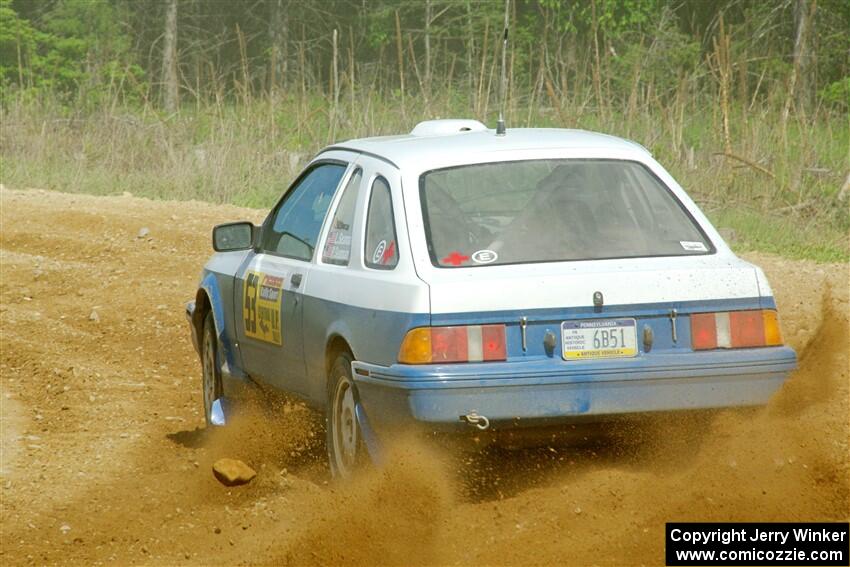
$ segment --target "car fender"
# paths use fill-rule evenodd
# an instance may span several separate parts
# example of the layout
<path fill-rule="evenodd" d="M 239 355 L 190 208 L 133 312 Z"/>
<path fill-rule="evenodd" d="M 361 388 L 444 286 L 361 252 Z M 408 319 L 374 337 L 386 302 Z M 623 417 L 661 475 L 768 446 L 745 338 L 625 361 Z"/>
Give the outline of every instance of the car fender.
<path fill-rule="evenodd" d="M 356 359 L 357 348 L 355 344 L 354 334 L 351 329 L 347 321 L 340 319 L 336 319 L 331 322 L 326 331 L 324 344 L 327 352 L 327 350 L 335 339 L 340 338 L 346 342 L 351 350 L 354 358 Z"/>
<path fill-rule="evenodd" d="M 222 370 L 222 377 L 225 381 L 230 377 L 243 378 L 244 374 L 241 369 L 241 363 L 238 352 L 225 327 L 225 303 L 216 274 L 212 272 L 206 272 L 203 277 L 199 286 L 199 291 L 206 294 L 210 304 L 219 345 L 222 351 L 224 362 Z"/>

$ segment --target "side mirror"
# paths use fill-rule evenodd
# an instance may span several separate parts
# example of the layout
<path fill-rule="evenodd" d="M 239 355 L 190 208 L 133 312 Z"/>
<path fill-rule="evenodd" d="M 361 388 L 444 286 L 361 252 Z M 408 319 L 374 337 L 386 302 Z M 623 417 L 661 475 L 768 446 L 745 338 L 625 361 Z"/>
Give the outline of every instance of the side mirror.
<path fill-rule="evenodd" d="M 224 252 L 252 249 L 254 243 L 254 237 L 255 227 L 251 222 L 244 221 L 218 225 L 214 227 L 212 235 L 213 247 L 216 252 Z"/>

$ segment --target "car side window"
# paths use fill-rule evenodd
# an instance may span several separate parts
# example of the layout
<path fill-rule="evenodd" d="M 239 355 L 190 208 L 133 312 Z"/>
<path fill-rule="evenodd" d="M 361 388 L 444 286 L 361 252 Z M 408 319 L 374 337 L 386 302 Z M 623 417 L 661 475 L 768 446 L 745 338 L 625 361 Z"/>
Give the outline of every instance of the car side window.
<path fill-rule="evenodd" d="M 265 227 L 262 244 L 262 250 L 281 256 L 311 261 L 321 227 L 335 192 L 346 169 L 346 165 L 335 163 L 322 163 L 308 171 L 287 194 L 272 216 L 272 222 Z"/>
<path fill-rule="evenodd" d="M 343 191 L 329 228 L 322 255 L 322 262 L 332 264 L 344 266 L 348 265 L 350 259 L 356 199 L 362 177 L 362 171 L 359 167 L 351 176 Z"/>
<path fill-rule="evenodd" d="M 364 256 L 366 267 L 389 270 L 394 268 L 398 262 L 398 247 L 394 222 L 391 192 L 387 181 L 382 177 L 377 177 L 373 183 L 369 203 L 366 227 L 365 249 Z"/>

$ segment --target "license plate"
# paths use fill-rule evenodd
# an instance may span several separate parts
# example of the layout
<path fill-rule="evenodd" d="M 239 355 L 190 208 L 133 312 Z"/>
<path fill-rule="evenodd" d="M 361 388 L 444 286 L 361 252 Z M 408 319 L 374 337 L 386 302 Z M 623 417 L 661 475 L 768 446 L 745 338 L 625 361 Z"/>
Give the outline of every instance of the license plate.
<path fill-rule="evenodd" d="M 567 360 L 627 357 L 633 357 L 637 355 L 636 323 L 635 319 L 612 319 L 608 320 L 594 320 L 564 321 L 561 326 L 563 342 L 563 358 Z"/>

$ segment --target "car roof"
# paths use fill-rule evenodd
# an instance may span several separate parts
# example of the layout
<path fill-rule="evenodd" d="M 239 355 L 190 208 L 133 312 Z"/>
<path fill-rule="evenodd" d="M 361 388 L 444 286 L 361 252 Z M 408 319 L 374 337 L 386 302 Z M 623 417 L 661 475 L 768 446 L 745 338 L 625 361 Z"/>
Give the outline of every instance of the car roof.
<path fill-rule="evenodd" d="M 638 143 L 609 135 L 581 130 L 549 128 L 509 128 L 505 135 L 497 136 L 494 129 L 488 129 L 479 122 L 471 120 L 437 120 L 420 123 L 410 134 L 355 139 L 337 143 L 322 151 L 347 150 L 371 155 L 390 162 L 401 170 L 413 166 L 426 169 L 464 153 L 488 154 L 501 154 L 520 151 L 563 149 L 593 149 L 599 151 L 599 157 L 604 157 L 606 152 L 635 152 L 649 156 L 648 151 Z"/>

